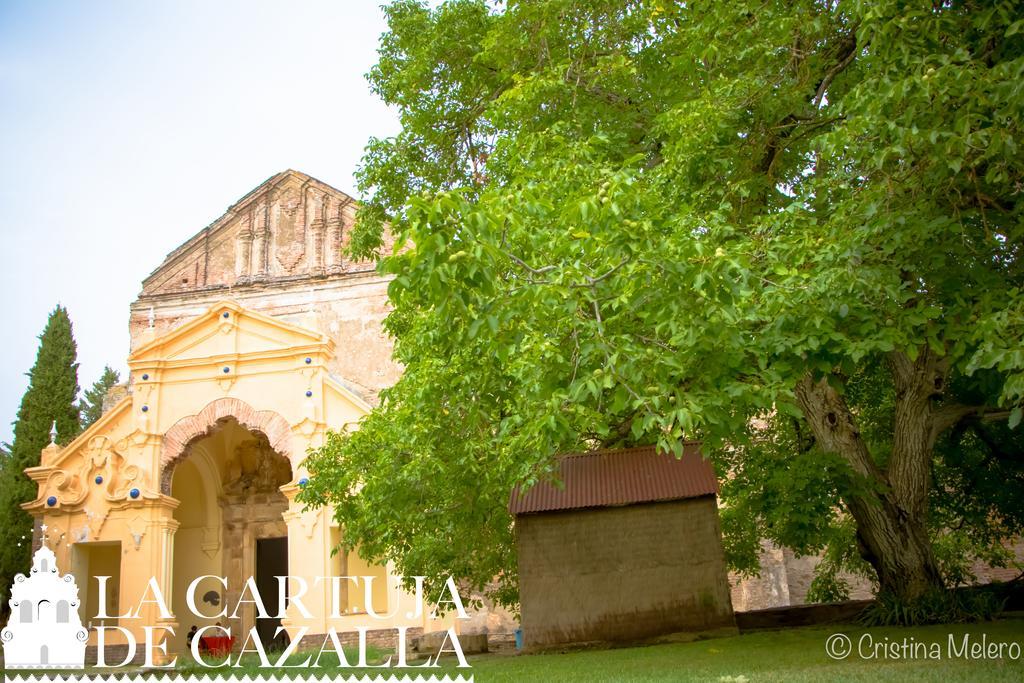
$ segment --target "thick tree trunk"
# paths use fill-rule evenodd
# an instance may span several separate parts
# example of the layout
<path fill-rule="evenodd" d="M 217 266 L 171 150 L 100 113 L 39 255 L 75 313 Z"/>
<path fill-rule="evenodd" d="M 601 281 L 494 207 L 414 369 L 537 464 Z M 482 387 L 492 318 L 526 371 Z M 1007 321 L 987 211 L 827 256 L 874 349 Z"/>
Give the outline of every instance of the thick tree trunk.
<path fill-rule="evenodd" d="M 893 366 L 897 389 L 894 442 L 887 473 L 876 465 L 859 433 L 854 417 L 840 394 L 823 379 L 816 382 L 808 375 L 796 387 L 796 398 L 822 449 L 841 455 L 863 479 L 863 487 L 844 495 L 844 500 L 857 526 L 857 536 L 861 555 L 877 572 L 881 590 L 895 594 L 905 599 L 913 599 L 930 589 L 942 586 L 942 581 L 927 532 L 927 497 L 930 484 L 932 449 L 935 437 L 930 410 L 930 398 L 934 392 L 935 380 L 926 372 L 908 374 L 908 369 L 918 366 L 903 357 L 899 360 L 910 365 Z M 931 392 L 923 391 L 921 381 L 911 387 L 915 375 L 919 379 L 927 376 L 932 388 Z"/>
<path fill-rule="evenodd" d="M 942 581 L 923 519 L 909 517 L 892 499 L 892 495 L 878 494 L 874 496 L 847 496 L 847 505 L 857 524 L 857 537 L 862 557 L 874 567 L 878 575 L 880 589 L 908 599 L 916 598 L 929 589 L 942 587 Z"/>

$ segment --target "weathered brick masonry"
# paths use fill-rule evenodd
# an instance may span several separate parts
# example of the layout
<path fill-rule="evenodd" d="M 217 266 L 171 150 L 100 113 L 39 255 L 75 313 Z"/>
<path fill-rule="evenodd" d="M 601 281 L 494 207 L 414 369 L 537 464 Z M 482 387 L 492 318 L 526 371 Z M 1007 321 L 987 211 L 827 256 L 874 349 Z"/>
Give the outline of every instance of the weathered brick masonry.
<path fill-rule="evenodd" d="M 381 325 L 389 310 L 387 292 L 389 279 L 377 273 L 373 262 L 349 260 L 341 251 L 349 243 L 357 205 L 350 196 L 305 174 L 290 169 L 272 177 L 227 209 L 226 213 L 169 254 L 163 263 L 144 281 L 140 297 L 132 304 L 129 325 L 132 350 L 195 318 L 220 301 L 229 298 L 244 307 L 325 334 L 334 340 L 337 351 L 328 369 L 373 404 L 378 391 L 396 382 L 402 370 L 391 358 L 392 343 Z"/>

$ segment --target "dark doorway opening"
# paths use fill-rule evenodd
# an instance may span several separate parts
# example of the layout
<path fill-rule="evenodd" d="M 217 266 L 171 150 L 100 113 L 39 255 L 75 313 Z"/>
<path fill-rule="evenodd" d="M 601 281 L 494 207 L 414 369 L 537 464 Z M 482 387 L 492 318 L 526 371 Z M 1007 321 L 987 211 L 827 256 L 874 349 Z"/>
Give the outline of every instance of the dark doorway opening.
<path fill-rule="evenodd" d="M 285 648 L 289 642 L 287 634 L 283 631 L 275 639 L 275 634 L 281 625 L 281 619 L 277 618 L 279 582 L 277 576 L 288 576 L 288 556 L 287 537 L 258 539 L 256 543 L 255 574 L 256 586 L 268 614 L 275 615 L 270 618 L 256 618 L 256 629 L 262 643 L 267 650 Z M 285 582 L 285 591 L 289 588 Z"/>

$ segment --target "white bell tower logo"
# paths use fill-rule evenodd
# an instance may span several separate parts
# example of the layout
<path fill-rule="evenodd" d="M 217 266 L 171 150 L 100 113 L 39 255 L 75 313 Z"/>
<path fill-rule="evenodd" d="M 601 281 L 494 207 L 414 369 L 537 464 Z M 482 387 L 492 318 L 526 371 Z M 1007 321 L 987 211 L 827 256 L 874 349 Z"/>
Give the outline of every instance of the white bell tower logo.
<path fill-rule="evenodd" d="M 0 634 L 4 647 L 5 669 L 84 669 L 85 650 L 89 634 L 80 622 L 78 588 L 71 574 L 59 575 L 55 554 L 44 545 L 34 553 L 32 568 L 29 577 L 18 573 L 12 587 L 10 603 L 11 615 L 7 625 Z"/>

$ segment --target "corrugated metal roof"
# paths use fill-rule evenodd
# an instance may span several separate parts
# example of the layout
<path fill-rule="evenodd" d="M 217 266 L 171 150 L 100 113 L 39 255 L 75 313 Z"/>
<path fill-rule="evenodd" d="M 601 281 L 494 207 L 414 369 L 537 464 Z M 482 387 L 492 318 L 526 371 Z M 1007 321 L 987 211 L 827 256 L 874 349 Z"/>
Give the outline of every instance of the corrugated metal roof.
<path fill-rule="evenodd" d="M 513 515 L 550 511 L 626 505 L 649 502 L 675 500 L 717 494 L 717 480 L 711 463 L 702 458 L 699 443 L 685 443 L 682 458 L 657 452 L 655 446 L 567 455 L 559 458 L 558 478 L 565 487 L 545 481 L 537 483 L 522 494 L 517 486 L 510 497 L 509 510 Z"/>

